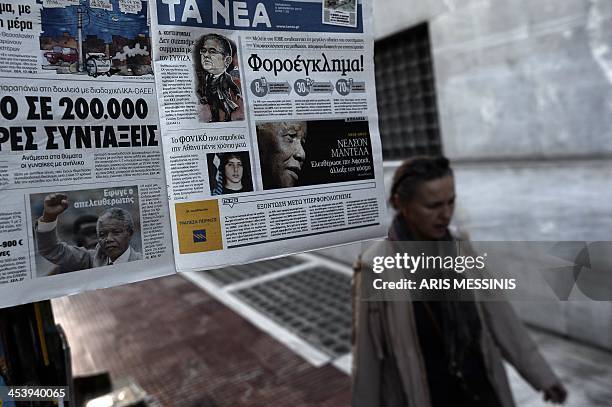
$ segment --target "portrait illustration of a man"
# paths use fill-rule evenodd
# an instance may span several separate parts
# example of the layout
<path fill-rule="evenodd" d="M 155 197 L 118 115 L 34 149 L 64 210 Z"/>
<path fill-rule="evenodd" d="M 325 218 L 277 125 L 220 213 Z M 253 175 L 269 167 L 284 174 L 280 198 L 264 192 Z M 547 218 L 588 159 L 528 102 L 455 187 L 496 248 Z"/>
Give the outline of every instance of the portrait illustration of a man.
<path fill-rule="evenodd" d="M 200 105 L 208 106 L 209 114 L 209 122 L 232 121 L 232 114 L 241 112 L 242 104 L 240 86 L 236 82 L 236 78 L 231 74 L 235 69 L 235 62 L 236 48 L 232 41 L 226 37 L 212 33 L 203 36 L 195 43 L 193 51 L 193 58 L 196 77 L 196 91 Z M 235 116 L 234 120 L 243 118 Z"/>
<path fill-rule="evenodd" d="M 125 263 L 142 259 L 142 254 L 137 251 L 130 245 L 134 230 L 134 221 L 130 213 L 123 208 L 113 207 L 106 210 L 97 218 L 96 229 L 97 242 L 93 248 L 85 246 L 71 245 L 60 240 L 57 230 L 60 215 L 68 208 L 69 204 L 67 195 L 62 193 L 53 193 L 45 196 L 43 213 L 36 222 L 36 238 L 38 251 L 40 255 L 50 262 L 60 267 L 64 272 L 81 270 L 109 265 Z"/>

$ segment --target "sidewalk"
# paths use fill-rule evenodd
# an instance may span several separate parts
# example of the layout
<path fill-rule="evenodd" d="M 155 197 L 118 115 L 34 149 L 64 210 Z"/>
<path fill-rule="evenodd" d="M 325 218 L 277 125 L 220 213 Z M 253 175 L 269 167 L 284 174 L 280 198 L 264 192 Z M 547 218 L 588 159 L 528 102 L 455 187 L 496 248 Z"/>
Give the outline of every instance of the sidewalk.
<path fill-rule="evenodd" d="M 252 264 L 165 278 L 53 300 L 56 318 L 66 331 L 72 351 L 74 375 L 80 375 L 108 370 L 114 380 L 132 378 L 165 406 L 288 406 L 295 407 L 324 406 L 337 407 L 350 405 L 350 383 L 348 373 L 350 369 L 350 271 L 347 267 L 313 255 L 307 254 Z M 570 392 L 568 407 L 609 406 L 612 399 L 612 354 L 539 331 L 532 331 L 533 337 Z M 513 369 L 509 367 L 509 375 L 517 405 L 528 407 L 544 406 L 541 395 L 530 388 Z"/>
<path fill-rule="evenodd" d="M 173 276 L 110 289 L 100 290 L 54 300 L 53 307 L 57 321 L 65 328 L 72 351 L 74 376 L 109 370 L 113 381 L 132 378 L 165 406 L 211 407 L 238 406 L 322 406 L 335 407 L 348 405 L 350 384 L 347 376 L 331 365 L 316 368 L 268 335 L 261 331 L 181 276 Z"/>
<path fill-rule="evenodd" d="M 532 335 L 538 344 L 542 352 L 570 393 L 564 407 L 610 407 L 612 403 L 612 353 L 604 351 L 567 340 L 557 336 L 538 331 L 531 330 Z M 542 400 L 542 396 L 533 390 L 518 374 L 514 369 L 510 368 L 508 370 L 514 396 L 517 406 L 524 407 L 538 407 L 547 405 Z"/>

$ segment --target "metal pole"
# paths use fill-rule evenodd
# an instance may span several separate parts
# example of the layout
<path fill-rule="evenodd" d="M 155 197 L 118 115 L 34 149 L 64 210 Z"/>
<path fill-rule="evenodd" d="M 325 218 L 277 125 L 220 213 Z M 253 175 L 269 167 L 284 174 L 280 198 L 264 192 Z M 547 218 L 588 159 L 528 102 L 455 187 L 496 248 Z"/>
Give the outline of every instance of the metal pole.
<path fill-rule="evenodd" d="M 83 24 L 83 12 L 81 8 L 77 8 L 77 19 L 78 41 L 78 60 L 77 71 L 82 73 L 83 69 L 83 48 L 82 44 L 83 40 L 82 32 Z"/>

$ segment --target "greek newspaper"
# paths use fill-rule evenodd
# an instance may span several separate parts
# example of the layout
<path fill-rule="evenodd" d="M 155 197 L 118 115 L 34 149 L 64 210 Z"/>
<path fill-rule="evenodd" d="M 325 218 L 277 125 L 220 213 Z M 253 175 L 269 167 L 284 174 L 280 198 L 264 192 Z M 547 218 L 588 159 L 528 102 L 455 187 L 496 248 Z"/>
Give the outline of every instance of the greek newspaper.
<path fill-rule="evenodd" d="M 218 267 L 382 236 L 385 208 L 374 82 L 371 4 L 351 0 L 242 2 L 225 0 L 25 0 L 18 2 L 0 1 L 0 307 L 9 306 L 186 271 Z"/>
<path fill-rule="evenodd" d="M 151 47 L 147 3 L 139 0 L 23 0 L 0 2 L 0 157 L 0 306 L 19 304 L 174 273 L 162 150 L 154 79 L 151 62 Z"/>
<path fill-rule="evenodd" d="M 385 207 L 380 140 L 378 131 L 374 78 L 371 2 L 351 0 L 253 1 L 209 0 L 160 0 L 152 2 L 154 58 L 176 267 L 178 271 L 197 270 L 383 236 Z"/>

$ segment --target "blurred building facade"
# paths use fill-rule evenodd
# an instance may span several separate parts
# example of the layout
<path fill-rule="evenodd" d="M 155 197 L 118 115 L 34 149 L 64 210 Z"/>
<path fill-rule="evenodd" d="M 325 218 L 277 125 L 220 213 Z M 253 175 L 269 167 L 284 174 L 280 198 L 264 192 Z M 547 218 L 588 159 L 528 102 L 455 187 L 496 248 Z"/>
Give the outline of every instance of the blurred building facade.
<path fill-rule="evenodd" d="M 601 0 L 379 0 L 375 2 L 375 19 L 378 101 L 385 160 L 385 180 L 389 179 L 402 158 L 415 154 L 442 152 L 452 160 L 456 173 L 458 200 L 455 218 L 457 224 L 468 231 L 473 241 L 612 241 L 612 85 L 612 1 Z M 514 303 L 525 322 L 582 341 L 612 350 L 612 302 L 582 301 Z M 342 260 L 356 257 L 361 246 L 353 245 L 328 250 L 323 253 Z M 509 259 L 506 267 L 516 267 L 516 260 Z M 416 84 L 410 82 L 415 75 L 422 75 Z M 433 73 L 426 73 L 428 63 Z"/>

